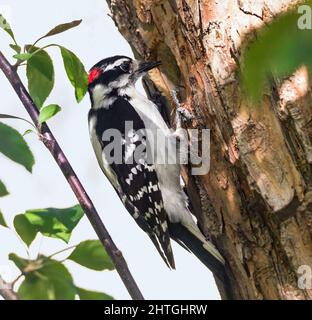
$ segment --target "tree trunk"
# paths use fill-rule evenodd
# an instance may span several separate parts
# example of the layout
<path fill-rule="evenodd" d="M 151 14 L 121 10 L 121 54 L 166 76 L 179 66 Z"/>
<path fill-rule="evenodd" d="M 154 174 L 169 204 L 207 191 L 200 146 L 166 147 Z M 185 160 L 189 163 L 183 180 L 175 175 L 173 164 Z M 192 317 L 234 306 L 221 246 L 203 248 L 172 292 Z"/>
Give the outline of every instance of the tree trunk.
<path fill-rule="evenodd" d="M 302 67 L 291 77 L 282 82 L 277 80 L 271 91 L 265 93 L 261 107 L 252 106 L 242 99 L 237 73 L 241 44 L 244 38 L 275 16 L 298 2 L 290 0 L 169 0 L 113 0 L 108 2 L 115 22 L 120 32 L 130 44 L 137 58 L 162 61 L 161 71 L 152 71 L 145 83 L 150 94 L 162 93 L 174 108 L 169 90 L 175 89 L 184 105 L 200 119 L 192 121 L 188 128 L 211 128 L 211 168 L 209 174 L 195 177 L 185 174 L 193 205 L 203 232 L 210 237 L 227 261 L 226 271 L 228 278 L 228 283 L 216 281 L 223 299 L 312 299 L 312 290 L 298 287 L 298 268 L 303 265 L 312 267 L 312 141 L 312 100 L 306 68 Z"/>

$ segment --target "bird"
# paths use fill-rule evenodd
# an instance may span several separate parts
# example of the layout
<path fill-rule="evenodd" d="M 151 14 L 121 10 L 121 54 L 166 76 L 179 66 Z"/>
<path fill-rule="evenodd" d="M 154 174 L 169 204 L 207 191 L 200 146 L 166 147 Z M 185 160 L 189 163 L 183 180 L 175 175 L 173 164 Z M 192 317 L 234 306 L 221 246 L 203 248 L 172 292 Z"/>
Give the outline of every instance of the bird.
<path fill-rule="evenodd" d="M 161 61 L 147 62 L 133 59 L 126 56 L 117 55 L 101 60 L 90 69 L 88 77 L 88 90 L 91 102 L 88 119 L 90 138 L 97 160 L 103 172 L 110 182 L 127 210 L 135 220 L 138 225 L 149 237 L 167 266 L 171 269 L 175 269 L 175 263 L 171 243 L 172 239 L 199 258 L 210 270 L 217 274 L 224 269 L 225 260 L 217 249 L 203 234 L 199 228 L 188 204 L 188 197 L 182 186 L 180 172 L 182 166 L 178 163 L 165 163 L 164 158 L 170 147 L 176 148 L 176 132 L 168 126 L 155 103 L 137 90 L 136 85 L 137 81 L 151 70 L 160 67 Z M 156 137 L 162 141 L 166 141 L 155 148 L 153 143 Z"/>

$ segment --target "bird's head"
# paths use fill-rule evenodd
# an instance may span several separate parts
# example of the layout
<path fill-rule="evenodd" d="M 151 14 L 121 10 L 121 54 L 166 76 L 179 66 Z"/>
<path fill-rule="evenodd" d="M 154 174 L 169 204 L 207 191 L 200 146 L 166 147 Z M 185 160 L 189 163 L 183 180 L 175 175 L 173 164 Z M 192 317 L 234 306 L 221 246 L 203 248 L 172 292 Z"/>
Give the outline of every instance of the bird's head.
<path fill-rule="evenodd" d="M 113 93 L 118 95 L 118 91 L 135 85 L 136 81 L 150 70 L 160 65 L 160 61 L 154 62 L 143 62 L 135 60 L 125 56 L 115 56 L 101 60 L 89 70 L 88 84 L 89 91 L 92 100 L 93 96 L 94 95 L 108 96 Z"/>

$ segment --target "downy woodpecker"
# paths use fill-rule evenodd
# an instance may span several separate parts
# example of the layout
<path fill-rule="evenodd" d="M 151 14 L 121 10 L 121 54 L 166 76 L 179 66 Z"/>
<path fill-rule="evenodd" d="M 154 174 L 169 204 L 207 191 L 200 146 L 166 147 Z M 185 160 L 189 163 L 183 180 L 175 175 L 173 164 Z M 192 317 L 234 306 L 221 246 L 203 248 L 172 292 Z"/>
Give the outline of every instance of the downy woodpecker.
<path fill-rule="evenodd" d="M 212 243 L 207 240 L 198 227 L 187 204 L 187 197 L 181 185 L 179 163 L 169 164 L 159 160 L 171 145 L 174 149 L 175 132 L 168 127 L 157 107 L 154 103 L 138 92 L 135 88 L 136 81 L 150 70 L 159 66 L 161 62 L 140 62 L 125 56 L 114 56 L 101 61 L 90 69 L 88 82 L 88 86 L 92 106 L 89 113 L 88 121 L 91 141 L 100 167 L 115 189 L 124 205 L 140 227 L 147 233 L 165 262 L 170 268 L 175 269 L 175 264 L 170 239 L 171 237 L 186 249 L 192 252 L 210 269 L 217 274 L 223 269 L 224 259 Z M 149 150 L 156 137 L 165 143 L 158 145 L 154 151 L 153 160 L 147 159 L 146 152 L 142 152 L 142 145 Z M 143 137 L 139 132 L 146 131 Z"/>

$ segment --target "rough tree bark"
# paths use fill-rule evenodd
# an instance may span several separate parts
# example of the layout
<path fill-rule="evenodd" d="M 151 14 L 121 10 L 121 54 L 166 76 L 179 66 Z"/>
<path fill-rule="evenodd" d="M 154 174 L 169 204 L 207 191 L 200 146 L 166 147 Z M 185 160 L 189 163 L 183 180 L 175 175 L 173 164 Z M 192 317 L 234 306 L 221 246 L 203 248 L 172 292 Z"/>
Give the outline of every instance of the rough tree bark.
<path fill-rule="evenodd" d="M 245 36 L 269 21 L 277 14 L 299 2 L 290 0 L 169 0 L 113 0 L 108 2 L 117 27 L 130 44 L 136 57 L 148 60 L 163 60 L 161 71 L 152 71 L 146 83 L 150 93 L 159 92 L 171 101 L 170 90 L 176 88 L 184 105 L 201 119 L 192 122 L 191 128 L 211 128 L 211 171 L 205 176 L 185 177 L 189 183 L 189 189 L 202 229 L 213 241 L 227 260 L 226 270 L 229 280 L 229 285 L 216 281 L 223 299 L 312 299 L 312 290 L 299 290 L 297 268 L 302 265 L 312 266 L 312 111 L 311 107 L 312 99 L 306 71 L 304 67 L 286 81 L 277 81 L 271 92 L 265 92 L 261 108 L 257 108 L 243 101 L 237 77 L 238 62 L 241 52 L 240 46 Z"/>

